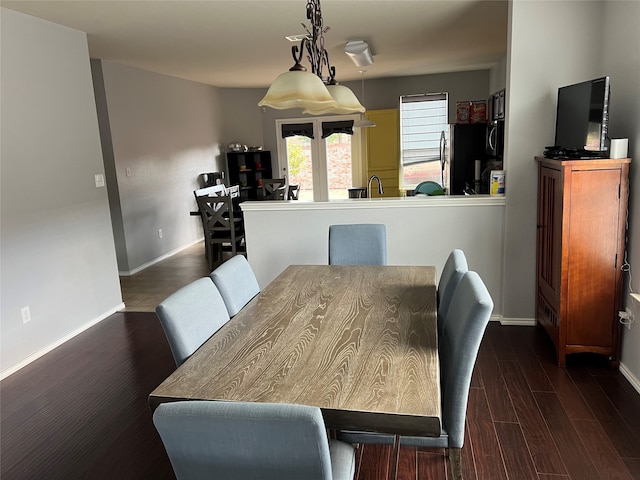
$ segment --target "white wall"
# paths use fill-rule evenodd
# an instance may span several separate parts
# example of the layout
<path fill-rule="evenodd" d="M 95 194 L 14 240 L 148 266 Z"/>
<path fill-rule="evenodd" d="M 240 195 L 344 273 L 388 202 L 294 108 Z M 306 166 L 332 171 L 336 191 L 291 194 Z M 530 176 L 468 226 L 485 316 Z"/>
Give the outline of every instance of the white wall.
<path fill-rule="evenodd" d="M 633 287 L 636 292 L 640 291 L 640 190 L 640 169 L 637 165 L 640 161 L 640 31 L 637 27 L 637 21 L 640 17 L 640 2 L 608 1 L 605 9 L 603 67 L 603 71 L 611 76 L 612 90 L 609 134 L 611 138 L 629 138 L 629 156 L 633 159 L 631 169 L 629 211 L 629 238 L 635 240 L 628 242 L 628 260 L 633 278 Z M 630 330 L 623 329 L 622 366 L 636 379 L 640 379 L 640 304 L 632 302 L 628 295 L 628 275 L 626 275 L 624 305 L 633 309 L 636 322 Z"/>
<path fill-rule="evenodd" d="M 31 357 L 52 347 L 65 338 L 112 313 L 122 304 L 106 190 L 95 186 L 94 175 L 103 172 L 86 37 L 83 33 L 2 8 L 0 17 L 2 69 L 0 90 L 2 109 L 1 140 L 1 233 L 0 270 L 2 282 L 1 299 L 1 368 L 3 376 Z M 23 325 L 21 308 L 30 306 L 32 320 Z"/>
<path fill-rule="evenodd" d="M 602 51 L 602 2 L 583 1 L 566 1 L 544 2 L 517 0 L 510 3 L 509 48 L 507 59 L 507 90 L 505 162 L 507 199 L 505 226 L 505 260 L 503 310 L 505 317 L 521 318 L 534 316 L 537 172 L 534 157 L 542 154 L 545 146 L 554 144 L 557 87 L 601 76 L 600 60 Z M 567 28 L 568 25 L 580 25 L 580 28 Z"/>
<path fill-rule="evenodd" d="M 103 61 L 101 62 L 106 112 L 101 109 L 102 129 L 104 134 L 106 117 L 110 133 L 112 156 L 105 155 L 111 185 L 116 183 L 119 199 L 110 201 L 113 209 L 119 207 L 119 211 L 114 211 L 114 226 L 121 228 L 115 232 L 118 249 L 118 268 L 122 274 L 134 273 L 151 263 L 202 238 L 200 218 L 188 215 L 191 210 L 197 210 L 192 190 L 198 188 L 197 177 L 202 173 L 223 170 L 225 165 L 222 133 L 223 115 L 217 88 Z M 162 229 L 162 239 L 157 233 Z"/>
<path fill-rule="evenodd" d="M 471 269 L 480 274 L 496 304 L 493 315 L 500 316 L 500 302 L 495 301 L 502 296 L 502 273 L 504 198 L 443 196 L 426 198 L 412 197 L 389 199 L 364 199 L 323 202 L 248 202 L 243 205 L 248 259 L 260 284 L 263 288 L 290 264 L 328 264 L 328 225 L 351 223 L 380 223 L 386 225 L 388 265 L 436 265 L 438 278 L 450 251 L 455 248 L 463 249 Z M 531 324 L 534 317 L 519 320 Z"/>

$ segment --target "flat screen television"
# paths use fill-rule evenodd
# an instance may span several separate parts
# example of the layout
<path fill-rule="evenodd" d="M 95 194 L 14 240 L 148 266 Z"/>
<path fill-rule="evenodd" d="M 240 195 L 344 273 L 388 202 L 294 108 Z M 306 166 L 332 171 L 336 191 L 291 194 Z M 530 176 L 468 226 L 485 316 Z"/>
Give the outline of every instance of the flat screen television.
<path fill-rule="evenodd" d="M 566 156 L 589 157 L 599 158 L 607 156 L 608 148 L 608 131 L 610 84 L 610 80 L 608 76 L 559 88 L 558 93 L 555 139 L 555 147 L 566 152 Z"/>

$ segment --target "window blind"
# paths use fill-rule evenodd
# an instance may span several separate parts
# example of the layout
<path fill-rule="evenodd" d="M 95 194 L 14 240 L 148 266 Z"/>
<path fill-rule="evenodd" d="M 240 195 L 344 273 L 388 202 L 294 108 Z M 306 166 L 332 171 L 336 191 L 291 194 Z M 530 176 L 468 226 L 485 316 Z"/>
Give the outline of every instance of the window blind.
<path fill-rule="evenodd" d="M 448 98 L 447 92 L 430 94 L 400 96 L 401 136 L 401 158 L 403 166 L 440 160 L 440 142 L 441 132 L 448 128 L 447 108 Z"/>
<path fill-rule="evenodd" d="M 304 136 L 312 139 L 314 138 L 313 129 L 313 123 L 302 123 L 298 124 L 282 124 L 282 138 L 285 138 L 295 136 Z"/>
<path fill-rule="evenodd" d="M 353 135 L 353 128 L 354 120 L 349 120 L 345 121 L 322 122 L 322 139 L 326 138 L 335 133 L 344 133 L 349 135 Z"/>

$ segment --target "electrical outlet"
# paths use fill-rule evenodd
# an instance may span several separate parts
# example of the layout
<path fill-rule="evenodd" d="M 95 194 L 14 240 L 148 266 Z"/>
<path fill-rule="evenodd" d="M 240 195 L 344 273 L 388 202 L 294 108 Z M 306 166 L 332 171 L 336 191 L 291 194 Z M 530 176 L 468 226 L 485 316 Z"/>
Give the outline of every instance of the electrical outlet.
<path fill-rule="evenodd" d="M 28 306 L 26 306 L 21 309 L 21 314 L 23 323 L 25 323 L 25 324 L 31 320 L 30 307 Z"/>
<path fill-rule="evenodd" d="M 636 301 L 636 302 L 640 304 L 640 294 L 638 293 L 631 293 L 630 295 L 632 299 Z"/>
<path fill-rule="evenodd" d="M 162 229 L 158 229 L 158 238 L 161 238 L 159 239 L 163 238 L 163 233 Z"/>
<path fill-rule="evenodd" d="M 127 177 L 131 177 L 132 176 L 132 172 L 130 167 L 126 167 L 126 175 Z"/>
<path fill-rule="evenodd" d="M 625 311 L 619 311 L 618 314 L 621 323 L 626 326 L 629 331 L 631 327 L 631 326 L 634 322 L 634 316 L 632 311 L 630 308 L 626 308 Z"/>

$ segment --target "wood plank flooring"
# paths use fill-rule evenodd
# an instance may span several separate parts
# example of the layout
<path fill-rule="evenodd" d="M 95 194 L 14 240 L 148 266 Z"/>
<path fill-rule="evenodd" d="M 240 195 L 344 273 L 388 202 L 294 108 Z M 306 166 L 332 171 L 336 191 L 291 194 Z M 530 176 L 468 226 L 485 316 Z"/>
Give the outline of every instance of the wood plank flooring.
<path fill-rule="evenodd" d="M 154 313 L 126 311 L 115 314 L 11 376 L 0 382 L 0 477 L 4 479 L 174 479 L 166 453 L 152 423 L 146 397 L 175 367 L 165 336 Z M 640 396 L 619 372 L 610 369 L 601 357 L 588 355 L 569 356 L 567 369 L 554 367 L 552 346 L 543 332 L 534 327 L 506 327 L 491 323 L 484 337 L 470 390 L 463 461 L 465 480 L 515 479 L 528 480 L 640 479 Z M 443 450 L 402 447 L 397 464 L 397 479 L 448 479 L 448 464 Z M 390 447 L 367 445 L 357 451 L 357 480 L 375 480 L 387 478 Z M 178 288 L 187 274 L 164 272 L 160 263 L 151 279 L 156 288 Z M 192 261 L 205 263 L 202 251 L 195 247 Z M 178 268 L 175 262 L 162 262 L 167 270 Z M 199 269 L 194 278 L 203 276 Z"/>

